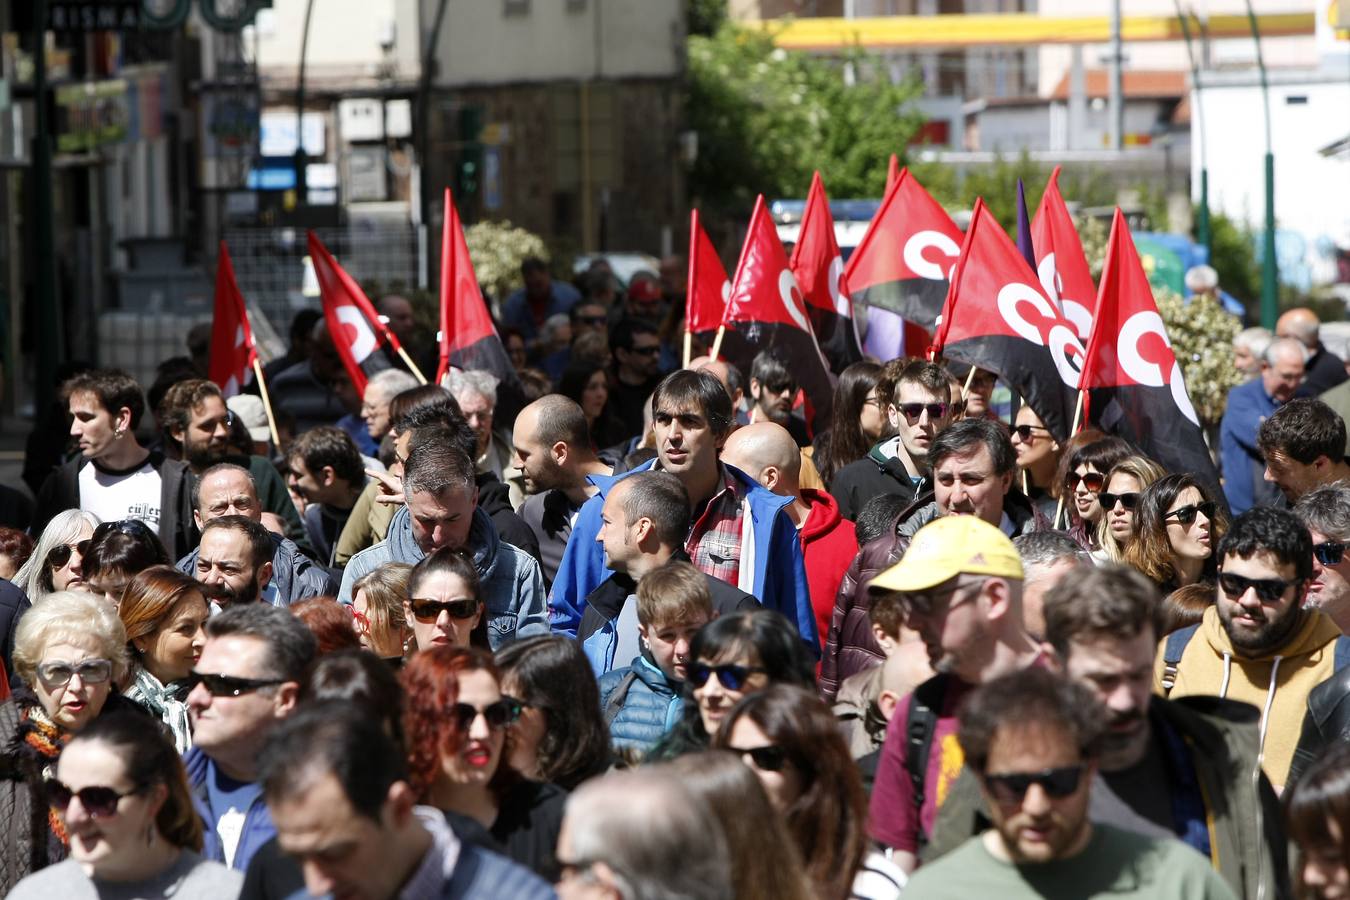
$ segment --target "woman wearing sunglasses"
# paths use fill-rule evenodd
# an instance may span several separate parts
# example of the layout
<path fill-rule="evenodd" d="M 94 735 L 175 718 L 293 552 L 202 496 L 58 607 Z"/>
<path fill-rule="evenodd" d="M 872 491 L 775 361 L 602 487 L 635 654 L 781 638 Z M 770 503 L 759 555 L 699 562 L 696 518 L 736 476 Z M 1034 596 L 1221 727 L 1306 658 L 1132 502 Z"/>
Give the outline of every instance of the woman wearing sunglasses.
<path fill-rule="evenodd" d="M 24 592 L 35 606 L 51 593 L 81 588 L 83 580 L 82 545 L 85 549 L 100 521 L 92 513 L 73 509 L 58 513 L 43 530 L 29 559 L 18 571 L 13 580 Z"/>
<path fill-rule="evenodd" d="M 125 587 L 133 576 L 152 566 L 173 564 L 157 535 L 145 524 L 134 518 L 113 522 L 104 522 L 97 527 L 83 553 L 83 589 L 102 596 L 115 605 L 120 602 Z"/>
<path fill-rule="evenodd" d="M 1126 440 L 1112 436 L 1102 436 L 1068 451 L 1063 480 L 1070 521 L 1069 534 L 1086 550 L 1097 550 L 1097 528 L 1105 515 L 1098 496 L 1105 486 L 1107 474 L 1118 463 L 1137 452 Z"/>
<path fill-rule="evenodd" d="M 436 646 L 414 655 L 399 675 L 405 691 L 404 732 L 407 740 L 410 781 L 421 802 L 443 810 L 457 831 L 466 828 L 487 831 L 506 855 L 553 882 L 560 875 L 555 852 L 567 794 L 557 787 L 525 779 L 509 766 L 508 729 L 520 717 L 521 703 L 502 693 L 500 673 L 485 649 Z"/>
<path fill-rule="evenodd" d="M 1023 405 L 1018 410 L 1010 436 L 1020 471 L 1020 485 L 1023 492 L 1048 519 L 1054 516 L 1062 490 L 1062 481 L 1056 478 L 1062 454 L 1062 448 L 1037 414 L 1029 405 Z"/>
<path fill-rule="evenodd" d="M 407 597 L 404 602 L 404 619 L 409 623 L 417 650 L 423 650 L 436 646 L 477 647 L 486 649 L 489 645 L 479 577 L 473 562 L 464 551 L 442 548 L 421 560 L 412 569 L 408 577 Z"/>
<path fill-rule="evenodd" d="M 1164 594 L 1169 594 L 1183 587 L 1200 582 L 1214 582 L 1217 570 L 1213 550 L 1227 529 L 1226 517 L 1201 484 L 1189 474 L 1172 474 L 1162 478 L 1147 487 L 1141 494 L 1135 512 L 1136 536 L 1126 549 L 1124 561 L 1155 582 Z"/>
<path fill-rule="evenodd" d="M 0 706 L 0 767 L 7 775 L 0 783 L 0 895 L 10 890 L 21 877 L 67 857 L 69 835 L 57 817 L 43 814 L 49 805 L 44 779 L 68 742 L 105 711 L 128 710 L 139 712 L 138 707 L 112 691 L 113 685 L 125 677 L 128 665 L 126 632 L 114 609 L 106 601 L 83 592 L 57 592 L 26 612 L 17 627 L 13 664 L 25 685 Z"/>
<path fill-rule="evenodd" d="M 690 644 L 690 658 L 694 661 L 686 667 L 685 698 L 681 720 L 645 757 L 650 762 L 673 759 L 686 753 L 704 751 L 729 711 L 742 697 L 764 689 L 771 684 L 784 683 L 815 689 L 814 661 L 810 659 L 795 627 L 782 615 L 772 610 L 756 609 L 719 617 L 702 628 Z"/>
<path fill-rule="evenodd" d="M 118 896 L 150 900 L 210 900 L 237 896 L 244 876 L 200 855 L 203 840 L 201 823 L 193 808 L 184 767 L 172 744 L 140 714 L 120 713 L 101 717 L 67 745 L 45 787 L 54 819 L 69 837 L 70 858 L 24 879 L 8 897 L 47 900 L 51 898 Z"/>
<path fill-rule="evenodd" d="M 209 615 L 209 606 L 198 582 L 169 566 L 154 566 L 133 577 L 124 591 L 118 614 L 126 630 L 133 664 L 132 681 L 123 694 L 164 722 L 172 733 L 178 753 L 186 753 L 191 746 L 191 729 L 185 700 L 191 686 L 188 679 L 205 643 L 204 625 Z"/>
<path fill-rule="evenodd" d="M 776 812 L 783 817 L 817 897 L 842 900 L 854 895 L 855 879 L 868 884 L 868 890 L 856 892 L 868 897 L 898 897 L 907 877 L 886 859 L 869 852 L 867 800 L 859 773 L 833 715 L 813 690 L 782 683 L 741 699 L 720 724 L 712 746 L 738 755 L 760 780 Z"/>
<path fill-rule="evenodd" d="M 1104 514 L 1097 531 L 1099 550 L 1092 554 L 1097 561 L 1123 562 L 1125 549 L 1133 539 L 1135 531 L 1135 510 L 1143 490 L 1166 474 L 1165 470 L 1147 457 L 1137 455 L 1128 457 L 1112 467 L 1106 479 L 1105 488 L 1097 497 Z"/>

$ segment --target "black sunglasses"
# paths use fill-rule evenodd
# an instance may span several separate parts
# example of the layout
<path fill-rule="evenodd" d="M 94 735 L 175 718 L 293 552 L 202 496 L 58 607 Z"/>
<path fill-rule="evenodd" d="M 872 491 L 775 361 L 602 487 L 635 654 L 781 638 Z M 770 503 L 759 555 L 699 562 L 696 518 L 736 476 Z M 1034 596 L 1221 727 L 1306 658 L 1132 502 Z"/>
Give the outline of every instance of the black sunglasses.
<path fill-rule="evenodd" d="M 513 698 L 504 697 L 499 700 L 480 709 L 470 704 L 461 702 L 454 705 L 450 710 L 460 731 L 467 732 L 480 713 L 491 729 L 496 730 L 503 728 L 515 722 L 520 716 L 522 709 L 521 703 Z"/>
<path fill-rule="evenodd" d="M 694 663 L 686 668 L 687 678 L 695 687 L 703 687 L 715 673 L 722 686 L 728 690 L 736 691 L 741 689 L 750 676 L 757 673 L 766 673 L 765 668 L 743 666 L 732 664 L 713 666 L 703 663 Z"/>
<path fill-rule="evenodd" d="M 1050 798 L 1066 798 L 1077 791 L 1084 771 L 1084 765 L 1048 769 L 1031 773 L 986 774 L 983 780 L 999 802 L 1004 805 L 1020 804 L 1031 786 L 1039 785 Z"/>
<path fill-rule="evenodd" d="M 784 748 L 772 745 L 753 748 L 738 748 L 729 746 L 725 748 L 730 752 L 742 757 L 748 756 L 756 769 L 766 772 L 776 772 L 782 770 L 787 761 L 787 754 Z"/>
<path fill-rule="evenodd" d="M 1017 436 L 1021 441 L 1026 442 L 1030 440 L 1034 431 L 1038 431 L 1050 434 L 1049 429 L 1042 426 L 1035 426 L 1028 424 L 1015 425 L 1011 430 L 1012 434 Z"/>
<path fill-rule="evenodd" d="M 125 793 L 120 793 L 112 788 L 104 786 L 89 786 L 74 791 L 56 778 L 47 778 L 44 782 L 50 805 L 65 815 L 72 798 L 78 798 L 82 806 L 91 817 L 101 819 L 110 818 L 115 815 L 121 799 L 138 793 L 144 788 L 137 788 Z"/>
<path fill-rule="evenodd" d="M 1141 494 L 1137 492 L 1128 492 L 1116 494 L 1103 491 L 1099 493 L 1099 503 L 1104 510 L 1112 510 L 1118 502 L 1125 510 L 1133 510 L 1137 507 Z"/>
<path fill-rule="evenodd" d="M 659 344 L 657 345 L 642 347 L 635 347 L 630 350 L 630 352 L 644 355 L 654 355 L 659 354 L 661 348 Z"/>
<path fill-rule="evenodd" d="M 910 420 L 917 420 L 925 410 L 930 420 L 942 419 L 946 415 L 950 407 L 947 403 L 938 402 L 925 404 L 921 403 L 908 403 L 898 404 L 897 408 Z"/>
<path fill-rule="evenodd" d="M 444 602 L 426 599 L 413 599 L 408 602 L 415 618 L 426 623 L 435 622 L 442 611 L 447 612 L 454 619 L 462 620 L 472 618 L 479 610 L 479 600 L 471 598 L 463 600 Z"/>
<path fill-rule="evenodd" d="M 1288 581 L 1280 579 L 1252 579 L 1232 573 L 1219 573 L 1219 585 L 1228 598 L 1235 599 L 1245 594 L 1248 589 L 1253 589 L 1261 603 L 1272 604 L 1278 602 L 1290 585 L 1297 586 L 1302 582 L 1301 578 Z"/>
<path fill-rule="evenodd" d="M 1098 472 L 1091 472 L 1082 474 L 1071 472 L 1066 475 L 1066 484 L 1069 490 L 1076 490 L 1080 481 L 1090 493 L 1099 493 L 1105 486 L 1107 476 Z"/>
<path fill-rule="evenodd" d="M 215 674 L 191 672 L 186 680 L 190 689 L 199 684 L 203 685 L 212 697 L 236 697 L 265 688 L 282 684 L 289 680 L 284 678 L 258 679 Z"/>
<path fill-rule="evenodd" d="M 1315 558 L 1322 566 L 1336 566 L 1342 562 L 1345 551 L 1349 545 L 1343 542 L 1327 541 L 1314 545 L 1313 552 Z"/>
<path fill-rule="evenodd" d="M 78 553 L 82 559 L 85 555 L 93 539 L 85 539 L 73 545 L 65 544 L 58 544 L 49 551 L 45 562 L 52 570 L 59 570 L 68 564 L 74 553 Z"/>
<path fill-rule="evenodd" d="M 1164 521 L 1174 518 L 1181 524 L 1188 525 L 1194 522 L 1198 513 L 1204 515 L 1207 520 L 1213 521 L 1216 510 L 1216 504 L 1212 501 L 1205 501 L 1198 504 L 1190 504 L 1180 507 L 1165 514 Z"/>

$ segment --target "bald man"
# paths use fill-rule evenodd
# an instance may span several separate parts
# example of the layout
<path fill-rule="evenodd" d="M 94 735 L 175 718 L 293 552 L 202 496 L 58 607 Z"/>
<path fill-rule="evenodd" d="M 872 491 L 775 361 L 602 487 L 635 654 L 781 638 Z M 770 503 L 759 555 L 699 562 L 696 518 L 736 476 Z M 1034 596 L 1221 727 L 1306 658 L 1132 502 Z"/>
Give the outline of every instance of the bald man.
<path fill-rule="evenodd" d="M 787 430 L 775 423 L 757 423 L 739 428 L 728 437 L 722 453 L 722 461 L 743 471 L 774 494 L 794 498 L 785 510 L 797 528 L 802 547 L 810 597 L 820 633 L 827 634 L 842 577 L 858 552 L 854 523 L 841 517 L 838 503 L 823 489 L 801 487 L 801 452 Z"/>
<path fill-rule="evenodd" d="M 1288 310 L 1277 321 L 1276 336 L 1292 338 L 1303 344 L 1310 354 L 1305 364 L 1305 378 L 1296 395 L 1300 397 L 1316 397 L 1348 380 L 1344 361 L 1326 349 L 1320 342 L 1320 319 L 1311 309 L 1301 307 Z"/>

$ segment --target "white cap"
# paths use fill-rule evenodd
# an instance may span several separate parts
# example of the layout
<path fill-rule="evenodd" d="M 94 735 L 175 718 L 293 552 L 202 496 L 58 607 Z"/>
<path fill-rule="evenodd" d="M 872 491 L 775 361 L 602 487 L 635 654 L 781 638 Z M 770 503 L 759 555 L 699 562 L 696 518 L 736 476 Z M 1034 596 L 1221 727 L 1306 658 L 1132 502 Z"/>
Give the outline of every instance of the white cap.
<path fill-rule="evenodd" d="M 226 402 L 227 408 L 242 420 L 252 440 L 256 442 L 268 441 L 270 437 L 270 431 L 263 403 L 259 397 L 254 395 L 241 393 L 228 398 Z"/>

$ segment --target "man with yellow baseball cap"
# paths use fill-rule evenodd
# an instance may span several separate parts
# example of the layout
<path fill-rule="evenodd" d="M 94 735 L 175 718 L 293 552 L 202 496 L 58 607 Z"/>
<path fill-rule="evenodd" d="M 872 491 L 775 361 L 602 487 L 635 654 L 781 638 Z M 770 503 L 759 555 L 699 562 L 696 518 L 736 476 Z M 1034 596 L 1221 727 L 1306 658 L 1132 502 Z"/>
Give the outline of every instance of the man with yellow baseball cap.
<path fill-rule="evenodd" d="M 964 766 L 955 735 L 959 703 L 977 684 L 1035 665 L 1050 665 L 1051 657 L 1026 632 L 1022 612 L 1023 567 L 1017 550 L 1001 529 L 974 515 L 945 515 L 920 528 L 899 562 L 871 580 L 869 593 L 901 593 L 907 626 L 920 634 L 936 674 L 899 703 L 888 725 L 871 800 L 870 829 L 874 838 L 895 850 L 895 862 L 911 872 L 945 794 Z"/>

